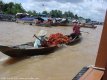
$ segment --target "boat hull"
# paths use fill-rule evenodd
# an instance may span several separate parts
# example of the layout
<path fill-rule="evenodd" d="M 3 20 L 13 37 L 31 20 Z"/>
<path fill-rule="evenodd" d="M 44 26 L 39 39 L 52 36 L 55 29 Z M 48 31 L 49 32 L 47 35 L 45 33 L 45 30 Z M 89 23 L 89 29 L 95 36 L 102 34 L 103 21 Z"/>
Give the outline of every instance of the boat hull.
<path fill-rule="evenodd" d="M 65 45 L 73 45 L 79 43 L 82 39 L 82 35 L 81 34 L 76 38 L 71 40 Z M 71 35 L 69 38 L 72 37 Z M 67 36 L 68 36 L 68 35 L 67 34 Z"/>
<path fill-rule="evenodd" d="M 43 47 L 36 49 L 32 47 L 33 48 L 26 48 L 28 49 L 24 48 L 20 48 L 19 46 L 21 45 L 11 47 L 5 46 L 0 45 L 0 51 L 5 54 L 11 57 L 21 57 L 28 56 L 41 55 L 45 55 L 53 52 L 59 47 L 57 46 Z M 20 46 L 26 46 L 24 45 L 26 44 L 22 45 Z"/>

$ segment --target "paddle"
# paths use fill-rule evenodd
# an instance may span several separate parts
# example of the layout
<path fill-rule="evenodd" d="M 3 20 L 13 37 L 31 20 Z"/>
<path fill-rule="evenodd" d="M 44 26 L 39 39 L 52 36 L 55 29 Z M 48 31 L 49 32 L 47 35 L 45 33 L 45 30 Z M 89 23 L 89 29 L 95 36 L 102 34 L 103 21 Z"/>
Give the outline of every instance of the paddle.
<path fill-rule="evenodd" d="M 71 40 L 73 41 L 79 36 L 76 36 L 76 37 Z"/>
<path fill-rule="evenodd" d="M 35 37 L 42 42 L 42 40 L 40 39 L 34 34 L 33 38 L 34 37 Z"/>
<path fill-rule="evenodd" d="M 42 43 L 42 47 L 44 44 L 44 46 L 48 46 L 47 43 L 47 42 L 44 38 L 44 41 L 43 41 L 40 39 L 34 34 L 33 38 L 34 37 L 35 37 Z"/>
<path fill-rule="evenodd" d="M 38 36 L 44 36 L 48 33 L 47 32 L 46 30 L 40 30 L 40 33 L 39 31 Z M 35 37 L 42 42 L 44 42 L 40 39 L 34 34 L 33 38 L 34 37 Z"/>

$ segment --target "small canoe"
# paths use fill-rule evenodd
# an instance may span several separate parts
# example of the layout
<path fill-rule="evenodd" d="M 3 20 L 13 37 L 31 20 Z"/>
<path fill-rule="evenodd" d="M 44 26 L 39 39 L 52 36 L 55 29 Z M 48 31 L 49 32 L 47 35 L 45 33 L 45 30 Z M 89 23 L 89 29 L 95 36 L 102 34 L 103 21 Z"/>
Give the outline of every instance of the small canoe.
<path fill-rule="evenodd" d="M 12 47 L 0 45 L 0 51 L 5 54 L 11 57 L 23 57 L 28 56 L 41 55 L 45 55 L 53 52 L 59 47 L 57 46 L 44 47 L 38 48 L 34 48 L 33 46 L 33 42 L 30 42 L 28 43 L 15 46 L 10 46 Z"/>
<path fill-rule="evenodd" d="M 77 36 L 72 39 L 72 38 L 72 36 L 68 35 L 67 35 L 70 39 L 71 37 L 71 40 L 66 44 L 69 45 L 73 45 L 81 41 L 82 37 L 81 33 L 77 38 Z"/>

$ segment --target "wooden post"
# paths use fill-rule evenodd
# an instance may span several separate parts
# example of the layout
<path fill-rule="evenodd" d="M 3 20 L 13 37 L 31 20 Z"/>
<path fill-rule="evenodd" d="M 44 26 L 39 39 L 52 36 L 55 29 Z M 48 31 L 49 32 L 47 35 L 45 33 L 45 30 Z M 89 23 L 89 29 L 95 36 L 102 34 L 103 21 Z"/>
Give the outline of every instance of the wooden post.
<path fill-rule="evenodd" d="M 103 77 L 102 76 L 102 80 L 107 80 L 107 64 L 106 66 Z"/>
<path fill-rule="evenodd" d="M 103 27 L 104 25 L 101 38 L 99 47 L 98 54 L 96 60 L 95 67 L 105 68 L 106 67 L 107 59 L 107 10 L 106 12 L 105 21 Z"/>

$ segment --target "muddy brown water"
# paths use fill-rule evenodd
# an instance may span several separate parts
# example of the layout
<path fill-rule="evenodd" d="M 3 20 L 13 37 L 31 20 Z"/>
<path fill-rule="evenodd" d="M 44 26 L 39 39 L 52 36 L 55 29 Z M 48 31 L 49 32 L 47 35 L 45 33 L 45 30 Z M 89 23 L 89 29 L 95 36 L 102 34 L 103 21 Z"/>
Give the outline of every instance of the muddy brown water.
<path fill-rule="evenodd" d="M 97 25 L 99 26 L 95 29 L 85 28 L 81 28 L 82 34 L 82 41 L 79 43 L 75 45 L 71 46 L 64 46 L 63 48 L 48 55 L 33 56 L 28 58 L 22 59 L 13 59 L 6 55 L 0 52 L 0 80 L 4 79 L 13 80 L 18 80 L 22 79 L 29 80 L 72 80 L 73 77 L 85 66 L 94 65 L 95 63 L 97 53 L 100 40 L 101 33 L 102 29 L 102 26 Z M 47 35 L 54 33 L 60 32 L 64 34 L 70 34 L 72 31 L 72 27 L 66 27 L 68 26 L 60 27 L 62 26 L 54 27 L 44 27 L 32 26 L 25 24 L 16 23 L 12 22 L 0 22 L 0 45 L 16 45 L 32 41 L 36 40 L 33 38 L 33 34 L 38 34 L 40 30 L 44 29 L 48 31 L 48 33 Z"/>

